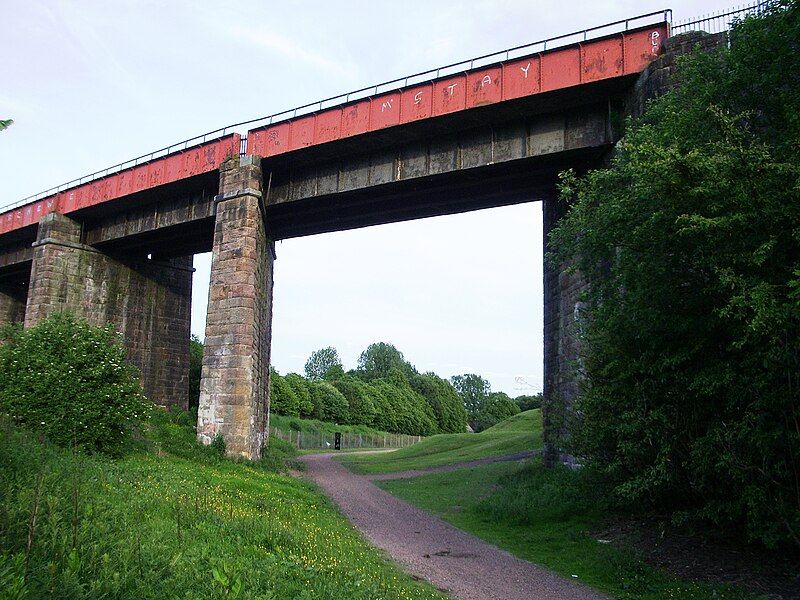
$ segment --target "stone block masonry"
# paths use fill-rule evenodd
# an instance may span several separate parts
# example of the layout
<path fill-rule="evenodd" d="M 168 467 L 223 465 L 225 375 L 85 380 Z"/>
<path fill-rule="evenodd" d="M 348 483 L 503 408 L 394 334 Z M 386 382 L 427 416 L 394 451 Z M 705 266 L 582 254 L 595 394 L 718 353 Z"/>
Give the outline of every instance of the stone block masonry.
<path fill-rule="evenodd" d="M 217 197 L 211 273 L 197 429 L 199 442 L 209 444 L 218 436 L 223 437 L 228 455 L 257 460 L 268 439 L 269 407 L 269 370 L 271 335 L 274 248 L 266 233 L 262 200 L 262 175 L 258 157 L 231 157 L 222 165 L 220 173 L 220 193 Z"/>
<path fill-rule="evenodd" d="M 24 323 L 26 302 L 24 297 L 20 297 L 20 295 L 14 291 L 0 287 L 0 326 L 11 323 Z"/>
<path fill-rule="evenodd" d="M 581 294 L 588 286 L 586 279 L 579 273 L 567 273 L 568 264 L 563 263 L 553 266 L 547 259 L 548 248 L 547 243 L 549 233 L 557 224 L 559 219 L 566 213 L 567 205 L 559 199 L 555 190 L 552 196 L 543 202 L 544 240 L 544 389 L 542 410 L 543 414 L 544 459 L 546 464 L 551 466 L 559 462 L 572 462 L 572 458 L 565 451 L 569 425 L 574 412 L 574 404 L 579 395 Z"/>
<path fill-rule="evenodd" d="M 145 393 L 156 405 L 188 407 L 189 340 L 191 311 L 192 256 L 164 261 L 137 261 L 120 259 L 106 254 L 81 242 L 81 224 L 61 214 L 51 213 L 41 219 L 34 249 L 30 285 L 25 312 L 25 326 L 29 327 L 55 313 L 69 311 L 95 325 L 112 324 L 121 334 L 130 361 L 140 369 Z"/>

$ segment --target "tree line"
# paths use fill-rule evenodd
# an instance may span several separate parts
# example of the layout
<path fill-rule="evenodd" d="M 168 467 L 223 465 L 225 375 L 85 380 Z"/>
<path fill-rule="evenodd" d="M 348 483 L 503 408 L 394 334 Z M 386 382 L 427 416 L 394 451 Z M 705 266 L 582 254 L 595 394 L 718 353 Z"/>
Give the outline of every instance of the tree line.
<path fill-rule="evenodd" d="M 440 433 L 459 433 L 467 430 L 467 424 L 474 431 L 480 431 L 519 412 L 541 407 L 541 394 L 520 396 L 513 399 L 503 392 L 492 392 L 488 381 L 476 374 L 457 375 L 448 380 L 432 372 L 420 373 L 393 344 L 381 342 L 369 345 L 361 354 L 356 368 L 346 372 L 335 347 L 326 347 L 313 352 L 305 364 L 304 376 L 296 373 L 282 374 L 270 367 L 270 411 L 282 415 L 314 419 L 341 424 L 364 425 L 386 432 L 425 436 Z M 190 390 L 191 404 L 196 406 L 198 402 L 203 348 L 202 343 L 194 336 L 191 342 Z"/>

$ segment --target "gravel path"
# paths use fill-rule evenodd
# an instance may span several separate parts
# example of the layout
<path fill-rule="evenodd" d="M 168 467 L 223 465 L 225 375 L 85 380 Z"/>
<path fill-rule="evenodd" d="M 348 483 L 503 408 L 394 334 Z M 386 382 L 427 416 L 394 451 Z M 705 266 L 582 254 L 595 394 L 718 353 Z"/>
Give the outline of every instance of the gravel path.
<path fill-rule="evenodd" d="M 593 599 L 604 597 L 596 591 L 520 559 L 444 522 L 438 518 L 401 500 L 382 490 L 365 477 L 353 474 L 332 458 L 333 453 L 301 456 L 308 468 L 307 474 L 316 482 L 372 544 L 383 550 L 413 575 L 427 580 L 456 599 L 473 600 Z"/>
<path fill-rule="evenodd" d="M 402 479 L 437 473 L 441 473 L 500 462 L 519 461 L 531 458 L 540 454 L 542 450 L 534 450 L 532 451 L 526 451 L 513 454 L 490 457 L 446 465 L 388 473 L 374 474 L 369 474 L 365 476 L 373 481 Z"/>

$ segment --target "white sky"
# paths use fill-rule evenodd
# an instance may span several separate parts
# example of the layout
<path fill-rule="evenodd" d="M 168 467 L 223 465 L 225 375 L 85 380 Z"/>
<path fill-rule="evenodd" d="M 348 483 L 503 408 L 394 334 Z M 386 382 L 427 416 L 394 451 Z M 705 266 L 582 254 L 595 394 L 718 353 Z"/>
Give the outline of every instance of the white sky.
<path fill-rule="evenodd" d="M 89 2 L 12 0 L 3 7 L 3 33 L 0 37 L 0 118 L 13 118 L 16 124 L 0 135 L 0 206 L 90 172 L 227 124 L 266 115 L 350 90 L 474 56 L 666 7 L 654 1 L 577 0 L 572 2 L 513 0 L 462 2 L 438 0 L 394 2 L 362 1 L 117 1 Z M 373 341 L 393 342 L 418 369 L 446 376 L 475 371 L 491 381 L 493 389 L 516 395 L 542 389 L 542 241 L 540 205 L 529 204 L 285 241 L 277 245 L 272 358 L 279 372 L 300 371 L 312 350 L 331 344 L 338 349 L 347 369 L 355 366 L 360 351 Z M 192 331 L 203 337 L 210 256 L 195 257 Z M 730 7 L 727 0 L 671 1 L 675 21 Z M 529 386 L 514 382 L 522 376 Z"/>

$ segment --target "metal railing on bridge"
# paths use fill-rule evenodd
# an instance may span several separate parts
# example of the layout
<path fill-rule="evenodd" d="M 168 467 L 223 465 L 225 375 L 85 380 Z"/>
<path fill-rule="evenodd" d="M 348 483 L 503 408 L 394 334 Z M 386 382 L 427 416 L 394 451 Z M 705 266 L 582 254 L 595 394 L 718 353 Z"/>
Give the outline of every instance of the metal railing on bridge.
<path fill-rule="evenodd" d="M 676 35 L 692 31 L 704 31 L 708 33 L 718 33 L 729 31 L 736 20 L 742 19 L 750 15 L 760 14 L 766 6 L 766 2 L 757 2 L 750 4 L 737 6 L 727 10 L 675 22 L 671 26 L 671 34 Z"/>
<path fill-rule="evenodd" d="M 240 122 L 193 137 L 53 187 L 15 202 L 0 206 L 2 212 L 33 202 L 70 188 L 102 178 L 115 173 L 207 142 L 219 140 L 234 132 L 242 134 L 240 153 L 246 152 L 247 144 L 246 130 L 259 125 L 267 125 L 292 119 L 353 101 L 374 96 L 391 89 L 422 83 L 468 69 L 552 49 L 650 24 L 655 20 L 671 23 L 671 34 L 702 30 L 712 34 L 730 30 L 734 21 L 762 11 L 767 3 L 761 1 L 726 10 L 672 23 L 672 10 L 666 9 L 644 14 L 514 47 L 373 85 L 266 116 Z"/>
<path fill-rule="evenodd" d="M 672 9 L 663 9 L 570 33 L 560 35 L 453 63 L 369 86 L 266 116 L 235 123 L 179 142 L 53 187 L 15 202 L 0 206 L 0 213 L 41 199 L 73 187 L 90 182 L 138 165 L 209 142 L 219 140 L 233 133 L 242 134 L 241 152 L 246 151 L 246 131 L 255 127 L 274 124 L 377 95 L 391 90 L 433 81 L 442 77 L 475 68 L 554 49 L 572 44 L 590 40 L 636 28 L 663 22 L 672 22 Z"/>

